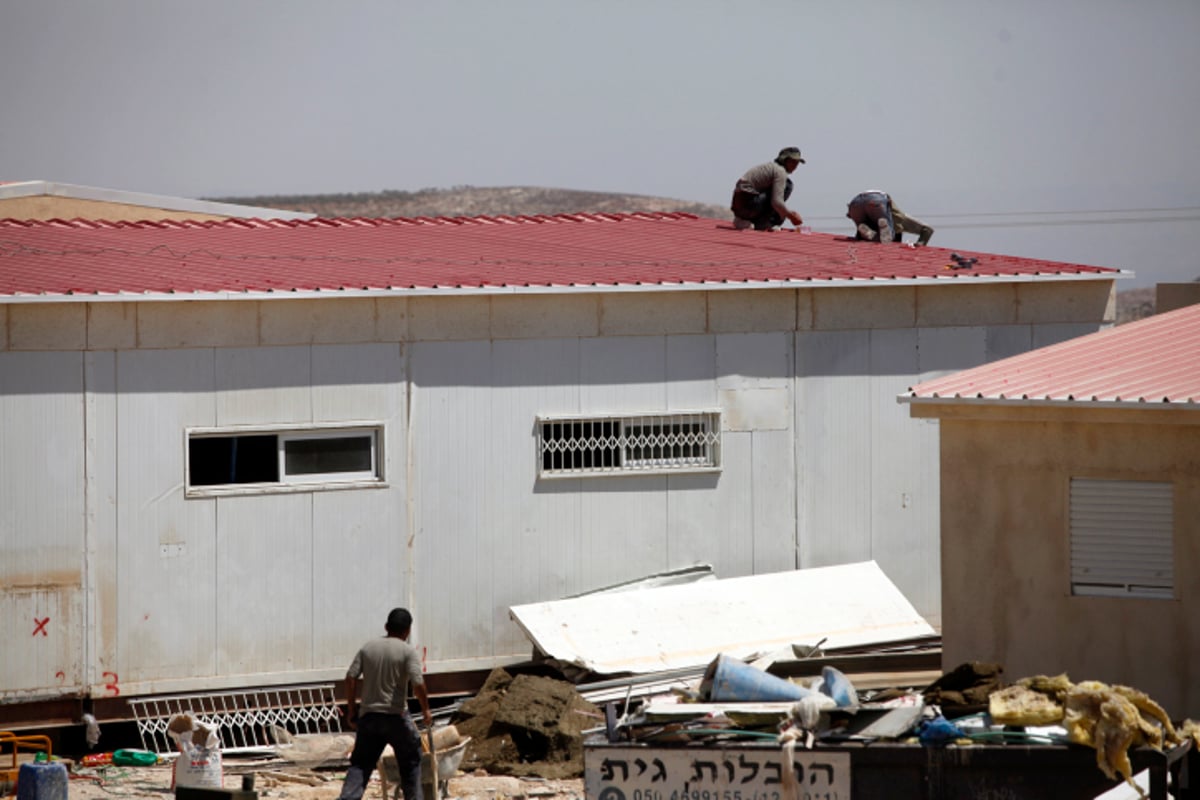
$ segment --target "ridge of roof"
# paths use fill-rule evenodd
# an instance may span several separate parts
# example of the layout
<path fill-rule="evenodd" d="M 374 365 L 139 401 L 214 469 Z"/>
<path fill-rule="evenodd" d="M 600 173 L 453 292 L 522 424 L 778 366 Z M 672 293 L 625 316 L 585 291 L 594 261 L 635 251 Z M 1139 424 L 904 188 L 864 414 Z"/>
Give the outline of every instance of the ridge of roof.
<path fill-rule="evenodd" d="M 330 217 L 284 218 L 245 217 L 214 220 L 110 220 L 75 218 L 30 219 L 0 218 L 0 228 L 18 227 L 33 228 L 43 227 L 93 229 L 120 229 L 273 228 L 342 228 L 426 225 L 477 225 L 570 222 L 619 222 L 625 220 L 659 220 L 700 219 L 697 215 L 685 212 L 660 212 L 582 213 L 544 215 L 486 215 L 443 217 Z"/>
<path fill-rule="evenodd" d="M 910 402 L 1030 405 L 1097 405 L 1107 407 L 1170 408 L 1186 407 L 1200 409 L 1200 304 L 1170 311 L 917 384 L 899 399 Z"/>

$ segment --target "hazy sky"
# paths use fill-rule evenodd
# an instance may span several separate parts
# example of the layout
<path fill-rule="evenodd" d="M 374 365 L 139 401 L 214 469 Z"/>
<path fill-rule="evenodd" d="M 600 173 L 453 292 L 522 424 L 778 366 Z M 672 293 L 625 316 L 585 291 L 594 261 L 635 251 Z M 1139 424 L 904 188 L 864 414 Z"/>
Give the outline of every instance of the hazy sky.
<path fill-rule="evenodd" d="M 854 2 L 671 0 L 445 0 L 441 2 L 288 0 L 0 0 L 0 180 L 40 179 L 189 197 L 400 190 L 434 187 L 531 185 L 666 196 L 725 205 L 740 172 L 794 143 L 806 154 L 791 204 L 818 230 L 849 231 L 844 205 L 858 190 L 889 190 L 902 208 L 938 228 L 933 244 L 1120 267 L 1139 273 L 1118 288 L 1200 277 L 1200 3 L 1195 0 L 858 0 Z"/>

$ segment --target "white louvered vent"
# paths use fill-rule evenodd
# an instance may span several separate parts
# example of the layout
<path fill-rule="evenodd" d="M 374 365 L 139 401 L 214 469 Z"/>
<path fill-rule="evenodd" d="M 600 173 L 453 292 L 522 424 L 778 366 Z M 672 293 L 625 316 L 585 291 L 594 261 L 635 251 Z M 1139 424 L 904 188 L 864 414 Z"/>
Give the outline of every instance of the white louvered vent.
<path fill-rule="evenodd" d="M 574 417 L 538 417 L 537 422 L 539 473 L 541 477 L 572 477 L 639 473 L 712 472 L 720 469 L 720 412 L 697 412 L 693 413 Z"/>
<path fill-rule="evenodd" d="M 1072 595 L 1140 597 L 1172 599 L 1174 595 L 1173 512 L 1173 487 L 1171 483 L 1073 478 L 1070 485 L 1070 546 Z"/>

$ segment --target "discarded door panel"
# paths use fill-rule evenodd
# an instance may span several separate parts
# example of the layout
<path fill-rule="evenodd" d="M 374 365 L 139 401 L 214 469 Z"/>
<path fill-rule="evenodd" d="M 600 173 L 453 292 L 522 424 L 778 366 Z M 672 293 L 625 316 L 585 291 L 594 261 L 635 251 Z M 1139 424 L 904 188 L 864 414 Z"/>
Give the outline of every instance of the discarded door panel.
<path fill-rule="evenodd" d="M 849 647 L 903 640 L 936 634 L 874 561 L 711 581 L 632 592 L 583 597 L 510 607 L 510 615 L 538 649 L 555 659 L 603 674 L 640 673 L 705 665 L 720 653 L 742 658 L 791 644 L 824 641 L 827 648 Z"/>
<path fill-rule="evenodd" d="M 657 573 L 578 594 L 572 597 L 578 597 L 659 588 L 676 585 L 683 585 L 705 581 L 710 581 L 718 579 L 711 565 L 701 564 Z"/>
<path fill-rule="evenodd" d="M 783 752 L 777 745 L 734 745 L 699 748 L 678 748 L 635 746 L 584 746 L 584 793 L 589 800 L 789 800 L 850 800 L 850 757 L 847 753 L 823 751 L 796 751 L 790 761 L 797 792 L 791 795 L 785 782 Z"/>

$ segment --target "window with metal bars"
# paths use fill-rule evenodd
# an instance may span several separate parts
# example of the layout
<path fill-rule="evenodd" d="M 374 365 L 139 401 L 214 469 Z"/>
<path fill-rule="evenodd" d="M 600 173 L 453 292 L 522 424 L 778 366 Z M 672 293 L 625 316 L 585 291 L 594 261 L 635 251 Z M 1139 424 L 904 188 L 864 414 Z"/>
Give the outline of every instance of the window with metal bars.
<path fill-rule="evenodd" d="M 632 473 L 655 474 L 678 472 L 710 472 L 720 470 L 720 412 L 691 412 L 674 414 L 651 414 L 612 416 L 539 417 L 537 422 L 539 473 L 543 477 L 552 477 L 627 474 Z"/>
<path fill-rule="evenodd" d="M 1070 482 L 1070 534 L 1071 590 L 1073 595 L 1172 599 L 1174 595 L 1174 554 L 1173 484 L 1161 482 L 1072 478 Z"/>

